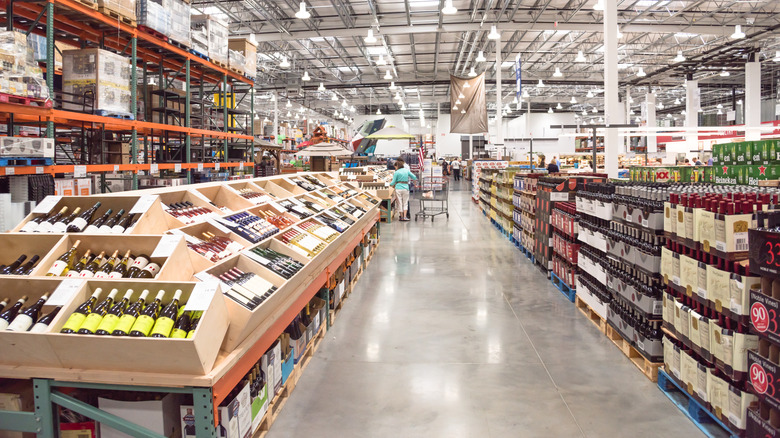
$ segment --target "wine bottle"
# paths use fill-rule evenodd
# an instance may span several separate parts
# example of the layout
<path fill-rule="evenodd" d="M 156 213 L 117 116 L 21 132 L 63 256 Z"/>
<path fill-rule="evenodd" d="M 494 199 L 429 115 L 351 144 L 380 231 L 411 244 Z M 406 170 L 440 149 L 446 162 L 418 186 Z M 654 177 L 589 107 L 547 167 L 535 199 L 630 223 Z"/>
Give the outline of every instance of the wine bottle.
<path fill-rule="evenodd" d="M 8 303 L 9 299 L 8 297 L 1 299 L 0 302 L 0 312 L 3 310 Z"/>
<path fill-rule="evenodd" d="M 154 301 L 145 307 L 137 318 L 129 334 L 131 337 L 148 337 L 153 327 L 158 314 L 162 299 L 165 293 L 165 290 L 160 290 L 157 295 Z"/>
<path fill-rule="evenodd" d="M 104 262 L 95 274 L 93 278 L 108 278 L 110 273 L 112 272 L 115 265 L 118 261 L 117 254 L 118 256 L 118 250 L 115 250 L 111 257 Z"/>
<path fill-rule="evenodd" d="M 58 306 L 53 309 L 50 313 L 40 318 L 36 324 L 32 326 L 32 327 L 29 331 L 33 333 L 40 333 L 46 331 L 53 320 L 61 309 L 62 308 Z"/>
<path fill-rule="evenodd" d="M 31 272 L 37 262 L 41 258 L 37 255 L 34 255 L 29 261 L 12 272 L 11 275 L 29 275 L 29 272 Z"/>
<path fill-rule="evenodd" d="M 108 220 L 113 210 L 109 208 L 103 215 L 95 219 L 84 229 L 83 233 L 98 233 L 99 228 Z"/>
<path fill-rule="evenodd" d="M 170 338 L 182 339 L 186 338 L 190 327 L 190 321 L 191 319 L 190 315 L 191 311 L 184 311 L 182 315 L 178 317 L 176 322 L 171 333 Z"/>
<path fill-rule="evenodd" d="M 94 334 L 106 314 L 114 302 L 118 289 L 114 288 L 110 292 L 108 296 L 95 307 L 93 311 L 89 313 L 77 332 L 79 334 Z"/>
<path fill-rule="evenodd" d="M 161 266 L 156 263 L 150 262 L 136 275 L 130 278 L 137 278 L 154 279 L 159 271 Z"/>
<path fill-rule="evenodd" d="M 135 214 L 129 214 L 123 217 L 117 224 L 112 227 L 111 234 L 120 234 L 124 233 L 129 226 L 133 220 Z"/>
<path fill-rule="evenodd" d="M 92 295 L 83 303 L 70 315 L 60 331 L 60 333 L 75 333 L 81 326 L 85 320 L 88 314 L 92 311 L 93 307 L 102 291 L 102 288 L 96 288 Z"/>
<path fill-rule="evenodd" d="M 26 301 L 28 296 L 22 296 L 14 305 L 7 309 L 2 313 L 0 313 L 0 331 L 4 331 L 18 314 L 21 308 Z"/>
<path fill-rule="evenodd" d="M 46 293 L 36 302 L 18 313 L 6 330 L 11 331 L 16 331 L 21 332 L 28 331 L 33 324 L 35 324 L 39 317 L 41 309 L 50 295 Z"/>
<path fill-rule="evenodd" d="M 83 231 L 87 226 L 89 222 L 91 222 L 96 211 L 101 205 L 101 202 L 96 202 L 92 207 L 73 220 L 67 228 L 67 232 L 78 233 Z"/>
<path fill-rule="evenodd" d="M 113 331 L 111 333 L 112 336 L 127 336 L 131 330 L 145 304 L 149 291 L 150 290 L 143 290 L 138 300 L 129 306 L 122 315 Z"/>
<path fill-rule="evenodd" d="M 47 220 L 52 217 L 56 213 L 50 213 L 48 214 L 43 214 L 31 220 L 24 225 L 18 232 L 34 232 L 41 223 Z"/>
<path fill-rule="evenodd" d="M 85 253 L 67 274 L 66 277 L 77 277 L 81 271 L 89 264 L 93 257 L 91 255 L 91 250 L 88 249 Z"/>
<path fill-rule="evenodd" d="M 172 301 L 162 310 L 153 327 L 151 332 L 151 336 L 157 338 L 165 338 L 169 337 L 175 324 L 179 308 L 179 302 L 182 292 L 181 290 L 176 290 Z"/>
<path fill-rule="evenodd" d="M 40 233 L 46 233 L 51 232 L 52 226 L 61 219 L 63 215 L 67 212 L 68 208 L 66 205 L 60 211 L 39 224 L 33 232 Z"/>
<path fill-rule="evenodd" d="M 133 278 L 140 273 L 140 272 L 150 261 L 150 257 L 145 254 L 139 254 L 135 259 L 128 269 L 125 278 Z"/>
<path fill-rule="evenodd" d="M 112 217 L 99 228 L 99 233 L 109 234 L 113 233 L 113 228 L 118 222 L 122 216 L 125 212 L 125 209 L 120 209 L 115 216 Z"/>
<path fill-rule="evenodd" d="M 81 278 L 90 278 L 94 277 L 95 271 L 96 273 L 103 262 L 105 258 L 105 251 L 101 251 L 98 256 L 97 256 L 90 261 L 85 268 L 80 271 L 78 277 Z"/>
<path fill-rule="evenodd" d="M 128 223 L 128 224 L 124 231 L 121 232 L 124 234 L 130 234 L 136 225 L 140 217 L 136 217 Z"/>
<path fill-rule="evenodd" d="M 110 274 L 109 272 L 108 278 L 116 279 L 117 278 L 123 278 L 126 274 L 128 270 L 128 266 L 132 263 L 131 252 L 128 250 L 120 261 L 116 264 Z"/>
<path fill-rule="evenodd" d="M 15 261 L 11 264 L 0 270 L 0 275 L 8 275 L 12 273 L 14 271 L 26 260 L 27 256 L 23 254 Z"/>
<path fill-rule="evenodd" d="M 50 233 L 64 233 L 68 227 L 68 225 L 75 220 L 81 211 L 80 207 L 76 207 L 70 215 L 55 222 L 52 226 Z"/>
<path fill-rule="evenodd" d="M 46 276 L 62 276 L 66 274 L 72 266 L 75 258 L 77 249 L 80 244 L 80 240 L 77 240 L 69 250 L 58 258 L 49 269 Z"/>
<path fill-rule="evenodd" d="M 114 304 L 106 313 L 95 331 L 95 334 L 100 335 L 109 335 L 113 332 L 126 308 L 133 293 L 133 289 L 128 289 L 122 299 Z"/>
<path fill-rule="evenodd" d="M 192 314 L 189 328 L 187 332 L 186 338 L 191 338 L 193 337 L 200 320 L 202 316 L 203 311 L 194 311 Z"/>

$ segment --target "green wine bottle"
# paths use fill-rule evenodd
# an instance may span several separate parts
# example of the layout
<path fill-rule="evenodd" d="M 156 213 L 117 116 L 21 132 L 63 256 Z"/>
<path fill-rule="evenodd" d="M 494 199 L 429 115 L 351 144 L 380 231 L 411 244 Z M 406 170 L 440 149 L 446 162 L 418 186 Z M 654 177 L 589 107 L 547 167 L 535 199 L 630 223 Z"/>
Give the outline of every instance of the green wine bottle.
<path fill-rule="evenodd" d="M 200 320 L 202 316 L 203 311 L 194 311 L 192 314 L 191 319 L 190 326 L 186 336 L 186 338 L 191 338 L 193 337 Z"/>
<path fill-rule="evenodd" d="M 176 321 L 179 308 L 179 302 L 182 292 L 181 290 L 176 290 L 172 300 L 161 312 L 155 323 L 150 336 L 157 338 L 165 338 L 169 337 Z"/>
<path fill-rule="evenodd" d="M 102 288 L 96 288 L 90 298 L 83 303 L 70 315 L 59 333 L 75 333 L 81 326 L 97 301 L 98 297 L 102 292 Z"/>
<path fill-rule="evenodd" d="M 145 307 L 137 318 L 129 334 L 131 337 L 148 337 L 153 327 L 158 314 L 162 299 L 165 293 L 165 290 L 160 290 L 157 295 L 154 301 Z"/>
<path fill-rule="evenodd" d="M 178 318 L 176 322 L 171 333 L 170 338 L 175 338 L 182 339 L 186 338 L 190 325 L 190 311 L 185 311 Z"/>
<path fill-rule="evenodd" d="M 122 300 L 118 301 L 111 307 L 103 318 L 95 333 L 98 335 L 110 335 L 118 324 L 120 318 L 126 309 L 130 299 L 133 293 L 133 289 L 128 289 L 125 294 Z"/>
<path fill-rule="evenodd" d="M 122 315 L 113 331 L 111 333 L 112 336 L 127 336 L 131 330 L 137 318 L 145 305 L 146 299 L 149 293 L 149 290 L 143 290 L 138 300 L 128 307 L 126 311 Z"/>
<path fill-rule="evenodd" d="M 79 334 L 94 334 L 106 314 L 113 304 L 119 289 L 114 288 L 110 292 L 108 296 L 96 306 L 92 312 L 88 314 L 84 321 L 77 332 Z"/>

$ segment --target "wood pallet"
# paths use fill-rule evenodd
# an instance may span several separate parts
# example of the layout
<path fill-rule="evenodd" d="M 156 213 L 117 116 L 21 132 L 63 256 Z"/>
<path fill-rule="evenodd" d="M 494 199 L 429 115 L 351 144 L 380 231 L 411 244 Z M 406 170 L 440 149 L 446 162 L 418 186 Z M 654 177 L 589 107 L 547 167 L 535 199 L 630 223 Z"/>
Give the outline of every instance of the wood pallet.
<path fill-rule="evenodd" d="M 585 302 L 580 299 L 579 296 L 575 296 L 575 306 L 588 320 L 592 322 L 601 333 L 606 334 L 606 326 L 607 328 L 606 320 L 600 316 Z"/>
<path fill-rule="evenodd" d="M 118 21 L 120 21 L 132 27 L 137 27 L 137 22 L 135 18 L 131 18 L 125 15 L 118 12 L 105 7 L 98 7 L 98 11 L 103 14 L 112 18 Z"/>
<path fill-rule="evenodd" d="M 607 323 L 605 332 L 606 336 L 615 344 L 632 363 L 640 369 L 645 376 L 653 382 L 657 382 L 659 368 L 663 367 L 663 363 L 652 362 L 647 359 L 635 348 L 615 330 Z"/>
<path fill-rule="evenodd" d="M 53 101 L 46 99 L 35 98 L 4 93 L 0 93 L 0 102 L 5 103 L 9 103 L 30 106 L 38 106 L 48 108 L 53 108 Z"/>
<path fill-rule="evenodd" d="M 98 9 L 98 7 L 97 3 L 90 0 L 74 0 L 79 3 L 91 9 L 96 10 Z"/>
<path fill-rule="evenodd" d="M 168 42 L 169 40 L 168 36 L 165 35 L 161 33 L 156 30 L 149 27 L 145 25 L 138 25 L 137 28 L 145 33 L 147 33 L 158 38 L 159 39 L 163 41 Z"/>
<path fill-rule="evenodd" d="M 228 71 L 229 70 L 233 72 L 243 76 L 244 74 L 245 73 L 241 70 L 234 67 L 228 67 Z"/>
<path fill-rule="evenodd" d="M 211 62 L 216 65 L 226 69 L 228 68 L 228 66 L 227 64 L 220 61 L 219 61 L 212 59 L 212 61 Z"/>

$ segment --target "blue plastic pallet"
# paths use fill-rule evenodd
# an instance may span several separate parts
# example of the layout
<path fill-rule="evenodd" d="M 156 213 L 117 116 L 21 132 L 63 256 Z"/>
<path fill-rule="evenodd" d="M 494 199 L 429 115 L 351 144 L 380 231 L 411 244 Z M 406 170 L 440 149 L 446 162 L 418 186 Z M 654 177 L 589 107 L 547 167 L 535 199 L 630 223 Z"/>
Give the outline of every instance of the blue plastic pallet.
<path fill-rule="evenodd" d="M 48 166 L 53 164 L 53 159 L 48 157 L 0 157 L 0 166 Z"/>
<path fill-rule="evenodd" d="M 576 290 L 572 288 L 568 285 L 561 279 L 555 274 L 551 270 L 550 275 L 552 284 L 570 301 L 573 303 L 575 300 Z"/>
<path fill-rule="evenodd" d="M 199 57 L 207 61 L 210 61 L 210 59 L 207 55 L 200 52 L 194 49 L 190 48 L 189 51 L 190 53 Z"/>
<path fill-rule="evenodd" d="M 659 368 L 657 384 L 660 390 L 692 421 L 707 437 L 714 438 L 739 438 L 738 434 L 732 431 L 713 414 L 687 393 L 675 379 L 670 376 L 663 370 Z"/>
<path fill-rule="evenodd" d="M 129 113 L 122 112 L 118 111 L 100 110 L 94 110 L 94 114 L 99 116 L 116 118 L 120 119 L 131 120 L 135 120 L 135 116 Z"/>

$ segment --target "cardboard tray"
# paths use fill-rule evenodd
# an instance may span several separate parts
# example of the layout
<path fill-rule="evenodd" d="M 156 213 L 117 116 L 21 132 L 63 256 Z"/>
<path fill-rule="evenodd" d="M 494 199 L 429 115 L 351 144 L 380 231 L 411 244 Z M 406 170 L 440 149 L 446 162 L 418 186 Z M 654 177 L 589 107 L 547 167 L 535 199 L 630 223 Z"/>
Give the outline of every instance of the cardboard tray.
<path fill-rule="evenodd" d="M 168 304 L 177 288 L 183 291 L 181 302 L 187 302 L 197 282 L 145 282 L 141 288 L 136 281 L 106 281 L 90 280 L 85 282 L 68 304 L 63 307 L 58 316 L 63 315 L 50 326 L 50 332 L 41 335 L 47 339 L 62 366 L 67 368 L 156 373 L 170 373 L 200 375 L 208 373 L 213 367 L 228 325 L 228 316 L 223 297 L 218 287 L 210 298 L 193 337 L 189 339 L 164 339 L 65 334 L 59 333 L 68 316 L 98 288 L 104 289 L 100 299 L 106 296 L 112 288 L 118 288 L 120 296 L 130 289 L 134 290 L 133 301 L 140 294 L 143 288 L 148 289 L 152 297 L 160 290 L 167 291 L 162 305 Z M 145 357 L 149 360 L 138 360 Z"/>

